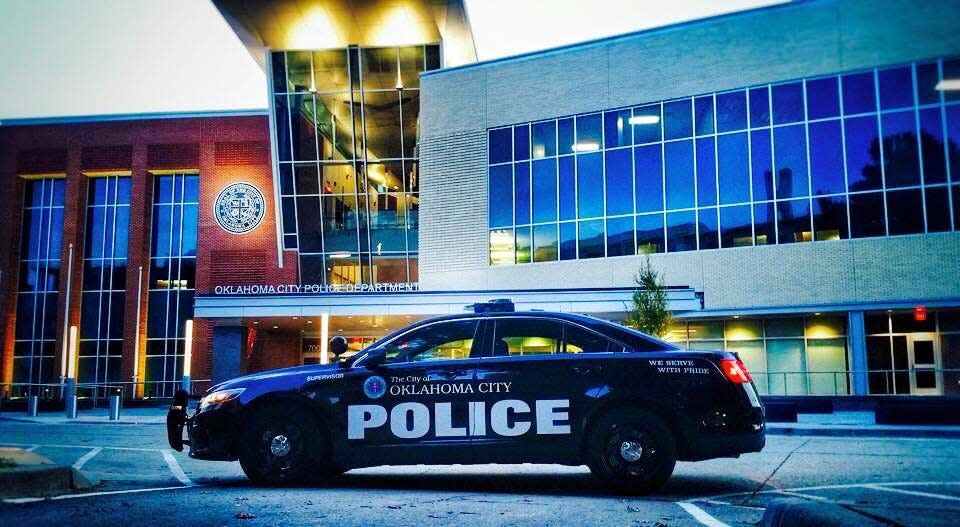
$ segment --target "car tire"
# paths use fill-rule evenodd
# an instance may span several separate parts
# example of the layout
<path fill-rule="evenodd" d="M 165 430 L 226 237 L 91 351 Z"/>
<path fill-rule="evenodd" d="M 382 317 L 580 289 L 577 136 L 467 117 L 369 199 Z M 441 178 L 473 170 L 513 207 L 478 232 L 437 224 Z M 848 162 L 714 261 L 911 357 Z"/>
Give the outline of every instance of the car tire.
<path fill-rule="evenodd" d="M 609 487 L 619 493 L 632 495 L 647 494 L 661 487 L 671 476 L 676 463 L 676 445 L 673 435 L 663 420 L 651 412 L 640 409 L 614 410 L 602 416 L 590 427 L 587 444 L 587 462 L 591 472 Z"/>
<path fill-rule="evenodd" d="M 257 409 L 245 422 L 238 448 L 238 456 L 243 471 L 252 482 L 259 485 L 274 486 L 295 483 L 312 482 L 326 472 L 327 443 L 317 424 L 317 420 L 306 410 L 295 405 L 286 404 L 282 405 L 271 405 Z"/>

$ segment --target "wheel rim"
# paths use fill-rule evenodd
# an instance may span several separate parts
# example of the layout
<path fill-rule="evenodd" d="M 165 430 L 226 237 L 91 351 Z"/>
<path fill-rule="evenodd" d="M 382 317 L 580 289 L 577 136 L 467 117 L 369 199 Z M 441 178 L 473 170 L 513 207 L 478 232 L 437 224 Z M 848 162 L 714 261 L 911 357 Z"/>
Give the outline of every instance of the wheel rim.
<path fill-rule="evenodd" d="M 603 461 L 609 470 L 616 475 L 642 479 L 650 477 L 657 471 L 662 462 L 662 456 L 653 437 L 641 428 L 633 425 L 624 425 L 614 428 L 608 436 L 603 455 Z"/>
<path fill-rule="evenodd" d="M 264 427 L 258 438 L 260 459 L 265 473 L 276 475 L 281 477 L 295 470 L 302 456 L 303 448 L 302 433 L 299 427 L 292 423 L 273 423 Z"/>

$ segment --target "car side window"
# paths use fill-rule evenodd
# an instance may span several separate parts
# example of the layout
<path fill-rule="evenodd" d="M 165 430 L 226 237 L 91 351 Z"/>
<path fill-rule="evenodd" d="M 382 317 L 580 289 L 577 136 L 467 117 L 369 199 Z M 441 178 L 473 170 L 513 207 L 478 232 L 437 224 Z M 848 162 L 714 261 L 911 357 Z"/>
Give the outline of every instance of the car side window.
<path fill-rule="evenodd" d="M 385 355 L 387 363 L 417 362 L 460 359 L 469 358 L 477 332 L 479 321 L 475 320 L 461 320 L 429 325 L 415 330 L 400 337 L 387 345 Z"/>
<path fill-rule="evenodd" d="M 581 353 L 598 353 L 623 351 L 623 346 L 609 340 L 601 335 L 572 324 L 564 324 L 565 332 L 565 352 L 578 354 Z"/>
<path fill-rule="evenodd" d="M 510 356 L 524 356 L 560 353 L 562 338 L 562 327 L 560 323 L 542 318 L 532 318 L 509 318 L 495 319 L 492 350 L 487 350 L 486 355 L 495 357 Z"/>

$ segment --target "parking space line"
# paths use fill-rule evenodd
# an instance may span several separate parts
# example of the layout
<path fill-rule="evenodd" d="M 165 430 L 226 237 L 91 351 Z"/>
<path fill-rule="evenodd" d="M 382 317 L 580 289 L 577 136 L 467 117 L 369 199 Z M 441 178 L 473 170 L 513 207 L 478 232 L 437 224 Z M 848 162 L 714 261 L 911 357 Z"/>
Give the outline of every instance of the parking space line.
<path fill-rule="evenodd" d="M 82 448 L 87 449 L 92 448 L 96 445 L 56 444 L 42 444 L 38 445 L 23 443 L 11 443 L 5 442 L 0 444 L 3 446 L 24 447 L 24 446 L 37 448 L 41 447 L 58 448 Z M 164 450 L 161 448 L 123 447 L 105 446 L 101 446 L 97 448 L 112 450 L 138 451 L 149 452 L 155 452 Z"/>
<path fill-rule="evenodd" d="M 94 447 L 88 452 L 79 458 L 73 465 L 73 469 L 79 470 L 91 459 L 102 451 L 102 447 Z"/>
<path fill-rule="evenodd" d="M 960 501 L 960 497 L 955 496 L 932 493 L 894 488 L 888 486 L 884 486 L 869 484 L 863 485 L 866 488 L 888 492 L 897 493 L 943 500 L 956 501 Z"/>
<path fill-rule="evenodd" d="M 730 527 L 729 525 L 717 519 L 699 507 L 689 502 L 674 502 L 691 515 L 695 520 L 708 527 Z"/>
<path fill-rule="evenodd" d="M 110 495 L 127 494 L 142 493 L 159 491 L 183 489 L 189 487 L 181 486 L 172 486 L 168 487 L 161 487 L 138 489 L 132 489 L 112 491 L 106 491 L 75 494 L 69 494 L 47 497 L 6 498 L 2 500 L 4 503 L 13 504 L 21 504 L 38 502 L 48 500 L 59 500 Z"/>
<path fill-rule="evenodd" d="M 27 448 L 24 450 L 28 452 L 33 452 L 41 445 L 34 445 Z"/>
<path fill-rule="evenodd" d="M 162 450 L 161 452 L 173 476 L 186 486 L 194 486 L 193 482 L 189 479 L 170 451 L 166 450 Z"/>
<path fill-rule="evenodd" d="M 796 497 L 808 500 L 822 502 L 834 502 L 831 499 L 820 496 L 785 490 L 774 491 L 775 494 L 779 494 Z"/>

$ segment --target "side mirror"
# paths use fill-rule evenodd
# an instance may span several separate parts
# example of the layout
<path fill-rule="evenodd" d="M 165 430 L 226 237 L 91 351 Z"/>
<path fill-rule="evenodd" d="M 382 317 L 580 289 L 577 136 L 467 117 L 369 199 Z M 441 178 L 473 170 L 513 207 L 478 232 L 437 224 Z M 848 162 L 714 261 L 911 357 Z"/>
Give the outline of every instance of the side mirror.
<path fill-rule="evenodd" d="M 340 356 L 344 354 L 348 349 L 348 345 L 347 341 L 344 337 L 340 336 L 336 336 L 330 340 L 329 347 L 330 351 L 333 353 L 335 360 L 339 361 Z"/>

